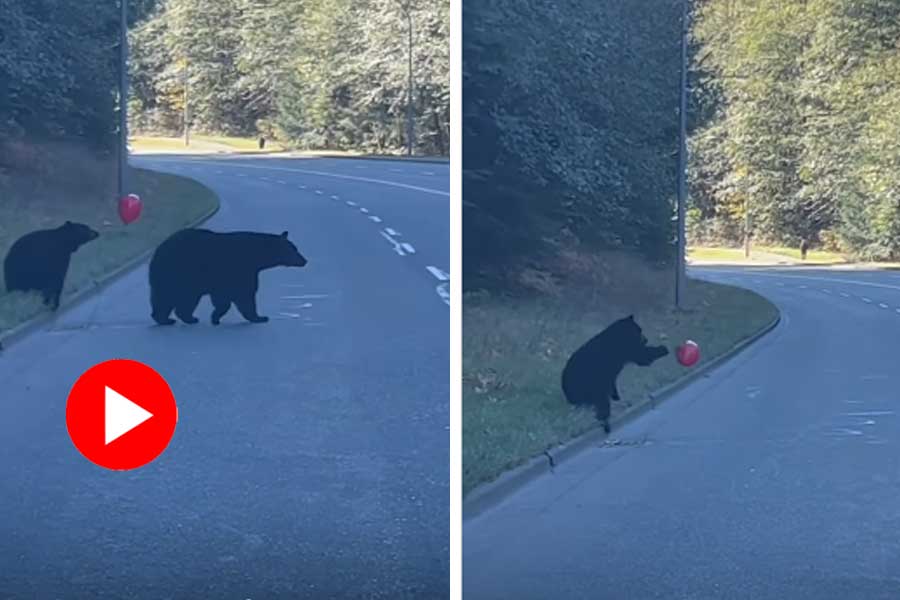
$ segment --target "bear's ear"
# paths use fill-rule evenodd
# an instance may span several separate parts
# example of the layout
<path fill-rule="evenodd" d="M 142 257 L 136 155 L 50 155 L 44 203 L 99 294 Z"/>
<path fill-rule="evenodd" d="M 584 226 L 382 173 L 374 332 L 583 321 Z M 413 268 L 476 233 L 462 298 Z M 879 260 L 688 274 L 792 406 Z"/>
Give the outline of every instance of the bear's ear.
<path fill-rule="evenodd" d="M 288 231 L 283 231 L 280 236 L 286 239 L 288 238 Z"/>
<path fill-rule="evenodd" d="M 627 320 L 634 321 L 634 316 L 635 315 L 631 314 L 627 317 Z"/>
<path fill-rule="evenodd" d="M 68 220 L 65 223 L 65 225 L 72 225 L 72 222 Z"/>

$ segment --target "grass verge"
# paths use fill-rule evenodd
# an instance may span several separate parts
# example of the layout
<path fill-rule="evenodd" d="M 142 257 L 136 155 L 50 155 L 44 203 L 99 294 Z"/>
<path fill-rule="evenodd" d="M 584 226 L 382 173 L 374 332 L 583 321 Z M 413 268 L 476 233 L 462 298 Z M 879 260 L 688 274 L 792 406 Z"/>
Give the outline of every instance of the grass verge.
<path fill-rule="evenodd" d="M 570 353 L 614 320 L 633 312 L 650 342 L 673 346 L 685 339 L 694 339 L 702 349 L 701 363 L 711 360 L 768 325 L 777 316 L 777 309 L 761 296 L 740 288 L 691 280 L 687 289 L 687 310 L 677 311 L 663 303 L 603 302 L 585 289 L 563 289 L 557 294 L 502 298 L 484 293 L 465 294 L 463 310 L 463 494 L 538 454 L 598 426 L 590 410 L 568 406 L 560 389 L 560 373 Z M 623 401 L 613 403 L 613 419 L 627 408 L 649 401 L 648 394 L 680 378 L 686 371 L 671 354 L 650 368 L 626 367 L 618 382 Z"/>
<path fill-rule="evenodd" d="M 68 220 L 86 223 L 101 233 L 100 238 L 80 248 L 72 257 L 64 291 L 64 299 L 91 283 L 154 247 L 174 231 L 191 224 L 213 209 L 219 201 L 211 190 L 197 182 L 183 177 L 140 169 L 132 169 L 133 188 L 142 198 L 144 205 L 140 220 L 125 227 L 119 220 L 115 201 L 106 199 L 63 198 L 41 195 L 31 198 L 13 195 L 11 201 L 0 204 L 0 256 L 5 257 L 10 245 L 22 235 L 34 230 L 55 227 Z M 46 311 L 38 294 L 6 293 L 5 284 L 0 287 L 0 334 Z"/>
<path fill-rule="evenodd" d="M 274 140 L 266 139 L 266 147 L 262 151 L 258 147 L 258 138 L 248 138 L 227 136 L 190 135 L 190 146 L 185 146 L 181 137 L 133 136 L 128 142 L 133 152 L 169 151 L 207 151 L 212 152 L 221 151 L 266 152 L 282 151 L 286 148 Z"/>
<path fill-rule="evenodd" d="M 689 247 L 688 252 L 688 258 L 695 260 L 712 261 L 718 260 L 737 263 L 744 262 L 750 264 L 756 261 L 780 258 L 790 259 L 799 263 L 801 262 L 801 255 L 799 249 L 783 247 L 755 246 L 751 250 L 750 259 L 744 258 L 744 250 L 740 248 L 712 247 Z M 802 264 L 819 265 L 842 264 L 848 262 L 845 256 L 838 253 L 818 250 L 809 250 L 806 259 Z"/>

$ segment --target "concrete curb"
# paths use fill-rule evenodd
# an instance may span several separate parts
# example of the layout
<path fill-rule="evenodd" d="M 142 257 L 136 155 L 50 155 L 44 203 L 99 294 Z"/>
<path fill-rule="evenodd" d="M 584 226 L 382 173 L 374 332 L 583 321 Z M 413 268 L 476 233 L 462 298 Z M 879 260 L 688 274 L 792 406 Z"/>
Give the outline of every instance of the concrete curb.
<path fill-rule="evenodd" d="M 22 323 L 5 332 L 0 333 L 0 352 L 6 350 L 12 345 L 42 326 L 53 321 L 64 313 L 103 289 L 147 260 L 156 249 L 150 248 L 67 297 L 60 305 L 60 309 L 55 312 L 43 312 L 29 320 Z M 218 212 L 220 205 L 217 197 L 216 205 L 209 211 L 185 227 L 195 227 L 205 222 Z"/>
<path fill-rule="evenodd" d="M 585 450 L 596 446 L 609 437 L 601 428 L 597 427 L 567 442 L 529 460 L 522 465 L 502 474 L 496 479 L 476 487 L 463 501 L 463 520 L 467 521 L 496 506 L 526 484 L 551 471 L 549 456 L 556 465 L 571 459 Z M 649 394 L 649 399 L 641 404 L 629 409 L 610 422 L 611 427 L 617 428 L 635 420 L 698 379 L 707 375 L 718 366 L 735 356 L 775 328 L 781 321 L 780 312 L 770 323 L 752 335 L 739 342 L 722 354 L 699 366 L 684 376 L 656 391 Z"/>

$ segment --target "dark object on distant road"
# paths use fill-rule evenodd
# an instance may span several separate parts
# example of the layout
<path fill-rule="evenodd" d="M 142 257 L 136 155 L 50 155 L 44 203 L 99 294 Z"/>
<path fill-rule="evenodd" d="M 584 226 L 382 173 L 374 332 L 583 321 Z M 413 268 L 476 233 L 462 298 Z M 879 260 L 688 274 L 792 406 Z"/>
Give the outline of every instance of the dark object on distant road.
<path fill-rule="evenodd" d="M 605 432 L 609 432 L 610 399 L 618 401 L 620 397 L 615 381 L 627 363 L 632 363 L 642 366 L 648 366 L 670 352 L 665 346 L 650 346 L 640 327 L 631 315 L 615 322 L 582 346 L 569 358 L 562 374 L 562 388 L 566 398 L 572 405 L 594 405 L 597 419 L 602 422 Z"/>
<path fill-rule="evenodd" d="M 264 149 L 266 141 L 264 137 L 260 137 L 258 142 L 259 144 L 259 149 Z"/>
<path fill-rule="evenodd" d="M 176 323 L 170 316 L 172 310 L 183 323 L 192 324 L 199 321 L 192 315 L 202 297 L 209 293 L 214 306 L 211 321 L 216 326 L 234 303 L 243 317 L 254 324 L 267 322 L 268 318 L 257 314 L 256 299 L 259 272 L 278 266 L 304 267 L 308 262 L 289 239 L 287 230 L 279 235 L 243 231 L 222 233 L 201 229 L 184 229 L 173 234 L 156 249 L 149 265 L 149 278 L 151 290 L 152 317 L 159 325 L 170 325 Z"/>
<path fill-rule="evenodd" d="M 60 299 L 72 254 L 82 245 L 99 237 L 98 232 L 83 224 L 66 221 L 64 225 L 54 229 L 40 230 L 29 233 L 18 239 L 11 247 L 4 261 L 4 275 L 7 291 L 37 291 L 41 293 L 45 304 L 55 311 L 59 307 Z"/>
<path fill-rule="evenodd" d="M 805 261 L 807 257 L 807 253 L 809 248 L 809 244 L 806 239 L 802 239 L 800 243 L 800 247 L 801 259 Z"/>

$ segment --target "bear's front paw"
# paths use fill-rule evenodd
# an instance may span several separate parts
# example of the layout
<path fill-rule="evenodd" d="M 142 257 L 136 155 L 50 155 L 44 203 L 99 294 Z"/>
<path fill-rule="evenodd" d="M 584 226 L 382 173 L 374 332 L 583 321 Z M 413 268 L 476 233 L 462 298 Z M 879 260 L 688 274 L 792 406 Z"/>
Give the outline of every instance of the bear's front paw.
<path fill-rule="evenodd" d="M 251 320 L 251 322 L 256 323 L 265 323 L 269 321 L 269 318 L 265 316 L 259 316 Z"/>
<path fill-rule="evenodd" d="M 199 319 L 195 317 L 190 317 L 186 318 L 182 318 L 182 321 L 187 324 L 195 324 L 199 322 Z"/>

